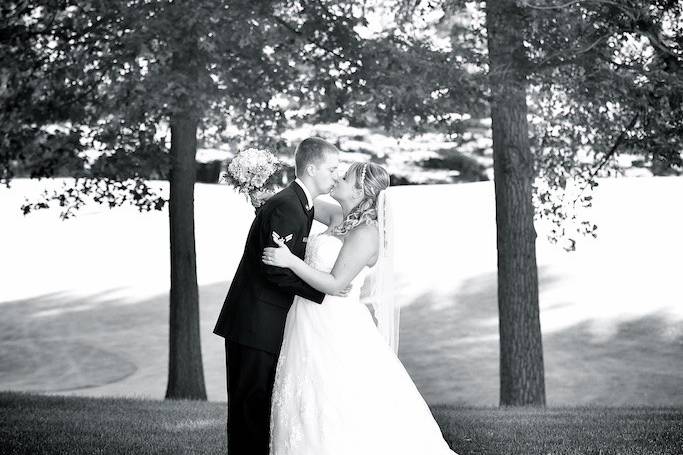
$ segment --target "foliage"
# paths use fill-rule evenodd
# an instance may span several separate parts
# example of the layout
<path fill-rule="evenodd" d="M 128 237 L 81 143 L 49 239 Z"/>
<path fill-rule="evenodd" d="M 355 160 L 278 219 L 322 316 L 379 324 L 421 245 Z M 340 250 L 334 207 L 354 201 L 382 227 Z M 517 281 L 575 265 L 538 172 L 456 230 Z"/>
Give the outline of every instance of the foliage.
<path fill-rule="evenodd" d="M 0 23 L 0 100 L 4 108 L 0 114 L 0 142 L 2 153 L 2 181 L 8 184 L 18 167 L 31 167 L 31 177 L 53 177 L 65 154 L 82 161 L 83 175 L 82 188 L 105 197 L 96 181 L 133 179 L 135 187 L 145 186 L 145 168 L 157 167 L 164 176 L 169 143 L 168 118 L 182 111 L 200 119 L 200 127 L 206 131 L 223 131 L 229 123 L 242 132 L 242 141 L 275 148 L 283 146 L 275 135 L 290 121 L 306 117 L 305 112 L 289 116 L 281 103 L 291 101 L 304 111 L 324 97 L 326 84 L 342 80 L 352 88 L 355 79 L 348 68 L 357 38 L 351 29 L 359 19 L 347 14 L 351 4 L 286 1 L 235 2 L 207 1 L 196 4 L 167 1 L 106 1 L 33 0 L 3 2 Z M 105 154 L 93 164 L 83 152 Z M 49 132 L 50 125 L 58 125 L 65 131 Z"/>
<path fill-rule="evenodd" d="M 387 131 L 401 135 L 407 132 L 416 133 L 434 131 L 441 131 L 455 135 L 464 131 L 464 120 L 486 111 L 478 74 L 469 74 L 452 55 L 433 49 L 429 44 L 389 31 L 387 35 L 365 42 L 363 66 L 361 72 L 364 90 L 347 94 L 349 99 L 340 113 L 349 118 L 352 125 L 367 126 L 381 125 Z"/>
<path fill-rule="evenodd" d="M 81 186 L 104 197 L 94 182 L 99 180 L 130 181 L 129 189 L 145 187 L 143 176 L 168 174 L 168 116 L 188 108 L 200 118 L 201 139 L 207 143 L 229 140 L 238 148 L 257 145 L 283 154 L 288 148 L 277 134 L 304 122 L 327 122 L 346 118 L 352 126 L 380 126 L 392 133 L 442 131 L 456 141 L 464 135 L 468 119 L 488 116 L 487 58 L 482 3 L 462 0 L 266 1 L 205 1 L 195 5 L 172 1 L 13 0 L 0 5 L 0 128 L 1 180 L 7 184 L 15 174 L 44 178 L 65 173 L 65 166 L 82 179 Z M 683 102 L 683 15 L 681 3 L 669 0 L 587 1 L 518 0 L 527 17 L 526 43 L 532 142 L 537 174 L 536 194 L 537 217 L 555 222 L 557 238 L 572 244 L 570 225 L 583 234 L 595 234 L 594 224 L 577 218 L 578 208 L 590 206 L 590 191 L 597 177 L 617 172 L 619 155 L 649 169 L 656 175 L 682 173 Z M 371 15 L 394 14 L 394 22 L 373 36 L 360 33 Z M 448 37 L 450 46 L 434 44 Z M 124 200 L 136 200 L 132 192 Z"/>
<path fill-rule="evenodd" d="M 522 2 L 528 9 L 530 27 L 528 32 L 530 45 L 529 78 L 534 88 L 531 98 L 535 115 L 533 124 L 538 176 L 549 191 L 536 192 L 542 208 L 539 215 L 553 221 L 566 234 L 567 223 L 577 222 L 579 232 L 595 235 L 597 226 L 586 220 L 578 222 L 573 205 L 589 207 L 591 203 L 590 189 L 597 185 L 595 177 L 618 172 L 618 154 L 638 155 L 655 176 L 683 172 L 683 65 L 683 6 L 680 2 L 632 0 L 618 3 L 606 1 L 557 3 L 553 2 Z M 573 240 L 568 238 L 567 248 L 573 249 Z"/>
<path fill-rule="evenodd" d="M 525 13 L 525 56 L 519 55 L 527 75 L 531 138 L 536 170 L 535 201 L 537 218 L 550 220 L 556 226 L 550 240 L 562 241 L 567 249 L 573 249 L 575 233 L 595 235 L 597 226 L 579 215 L 579 209 L 591 206 L 590 189 L 597 186 L 595 178 L 619 172 L 618 157 L 636 156 L 632 163 L 646 167 L 655 175 L 681 174 L 683 170 L 683 3 L 675 0 L 630 0 L 619 2 L 604 0 L 516 0 Z M 488 71 L 483 2 L 461 0 L 423 1 L 394 0 L 402 16 L 401 26 L 407 27 L 426 11 L 438 9 L 443 13 L 430 25 L 434 31 L 448 30 L 451 41 L 450 54 L 475 74 Z M 477 91 L 488 96 L 487 79 L 478 77 L 471 81 L 484 85 Z"/>

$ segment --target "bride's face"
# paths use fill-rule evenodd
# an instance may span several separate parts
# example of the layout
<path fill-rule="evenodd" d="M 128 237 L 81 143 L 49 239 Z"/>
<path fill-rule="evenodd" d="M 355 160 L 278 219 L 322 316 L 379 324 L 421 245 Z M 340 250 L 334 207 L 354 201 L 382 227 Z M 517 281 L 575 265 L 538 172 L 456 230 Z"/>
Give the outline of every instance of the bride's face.
<path fill-rule="evenodd" d="M 343 177 L 337 180 L 337 181 L 330 191 L 330 195 L 336 200 L 340 202 L 345 201 L 355 201 L 361 193 L 360 189 L 356 187 L 356 173 L 348 169 Z"/>

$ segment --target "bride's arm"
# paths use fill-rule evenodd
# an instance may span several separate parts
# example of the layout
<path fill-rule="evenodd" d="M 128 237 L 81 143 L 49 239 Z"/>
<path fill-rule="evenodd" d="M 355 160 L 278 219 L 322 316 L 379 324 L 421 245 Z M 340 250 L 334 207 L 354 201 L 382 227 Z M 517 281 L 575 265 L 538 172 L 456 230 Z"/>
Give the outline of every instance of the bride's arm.
<path fill-rule="evenodd" d="M 316 270 L 294 255 L 284 245 L 278 248 L 265 248 L 263 256 L 263 262 L 269 265 L 289 268 L 304 281 L 312 287 L 326 294 L 333 295 L 338 295 L 349 286 L 352 281 L 377 253 L 378 234 L 376 226 L 364 225 L 356 228 L 347 236 L 331 272 L 328 273 Z"/>
<path fill-rule="evenodd" d="M 328 226 L 340 223 L 341 222 L 342 214 L 341 206 L 331 202 L 323 200 L 319 197 L 314 200 L 314 206 L 315 220 Z"/>

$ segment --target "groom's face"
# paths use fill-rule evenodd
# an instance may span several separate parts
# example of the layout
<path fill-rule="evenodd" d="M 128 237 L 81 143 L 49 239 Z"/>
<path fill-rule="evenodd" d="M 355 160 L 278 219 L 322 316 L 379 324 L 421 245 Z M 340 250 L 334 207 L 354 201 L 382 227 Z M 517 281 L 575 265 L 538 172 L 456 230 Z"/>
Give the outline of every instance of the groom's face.
<path fill-rule="evenodd" d="M 332 187 L 336 182 L 338 178 L 338 174 L 339 160 L 338 153 L 326 153 L 323 160 L 316 166 L 316 171 L 314 177 L 315 182 L 321 194 L 325 194 L 329 192 Z"/>

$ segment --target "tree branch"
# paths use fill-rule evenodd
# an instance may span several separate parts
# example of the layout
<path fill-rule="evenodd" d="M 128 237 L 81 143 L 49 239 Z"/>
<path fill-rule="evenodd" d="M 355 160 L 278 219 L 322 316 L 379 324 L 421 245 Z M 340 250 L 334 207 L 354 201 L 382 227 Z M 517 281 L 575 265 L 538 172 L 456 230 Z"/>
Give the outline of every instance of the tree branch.
<path fill-rule="evenodd" d="M 625 139 L 627 132 L 631 130 L 635 125 L 639 117 L 639 113 L 636 113 L 627 126 L 620 134 L 614 144 L 603 158 L 600 163 L 590 174 L 587 181 L 592 181 L 600 170 L 609 160 L 616 152 Z M 574 200 L 572 204 L 576 204 L 577 201 L 581 198 L 585 191 L 584 187 L 579 193 Z"/>
<path fill-rule="evenodd" d="M 573 51 L 563 51 L 557 52 L 547 57 L 537 64 L 533 64 L 533 68 L 540 70 L 548 68 L 552 68 L 563 65 L 573 63 L 579 55 L 586 53 L 605 40 L 611 37 L 613 35 L 611 34 L 601 36 L 592 43 L 585 47 L 572 52 Z M 567 61 L 563 60 L 558 63 L 547 63 L 564 55 L 572 55 L 572 61 Z"/>
<path fill-rule="evenodd" d="M 626 137 L 627 132 L 631 130 L 635 125 L 639 116 L 639 113 L 636 113 L 626 128 L 622 131 L 613 145 L 607 153 L 603 158 L 598 167 L 591 172 L 589 179 L 594 178 L 600 170 L 616 152 L 620 145 L 622 144 Z"/>
<path fill-rule="evenodd" d="M 284 28 L 291 33 L 295 35 L 303 38 L 310 43 L 336 57 L 341 60 L 346 60 L 345 57 L 334 50 L 314 40 L 309 37 L 304 35 L 301 31 L 293 27 L 283 19 L 273 14 L 270 16 L 279 24 Z"/>
<path fill-rule="evenodd" d="M 29 8 L 29 4 L 28 0 L 22 0 L 24 1 L 17 2 L 16 7 L 11 9 L 12 13 L 10 14 L 6 14 L 4 18 L 6 20 L 14 17 L 23 15 Z M 32 8 L 32 10 L 34 9 L 36 8 Z"/>
<path fill-rule="evenodd" d="M 524 0 L 521 2 L 522 6 L 534 9 L 542 10 L 563 9 L 577 4 L 586 3 L 595 3 L 612 6 L 620 10 L 630 17 L 630 19 L 635 21 L 636 18 L 632 11 L 625 7 L 620 3 L 608 0 L 575 0 L 567 2 L 563 4 L 557 5 L 550 5 L 546 6 L 542 5 L 536 5 L 532 4 Z"/>

